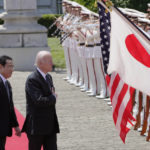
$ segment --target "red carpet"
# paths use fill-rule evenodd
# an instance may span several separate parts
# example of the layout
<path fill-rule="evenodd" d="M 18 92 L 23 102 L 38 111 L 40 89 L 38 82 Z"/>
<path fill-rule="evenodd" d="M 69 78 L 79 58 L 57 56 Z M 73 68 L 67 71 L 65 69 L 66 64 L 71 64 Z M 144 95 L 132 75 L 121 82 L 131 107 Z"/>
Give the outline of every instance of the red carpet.
<path fill-rule="evenodd" d="M 7 138 L 6 149 L 7 150 L 28 150 L 28 141 L 25 133 L 22 134 L 21 137 L 18 137 L 16 136 L 14 130 L 13 132 L 13 136 L 9 138 L 9 137 Z M 19 124 L 20 129 L 21 129 L 24 122 L 24 118 L 18 110 L 16 110 L 16 113 Z"/>

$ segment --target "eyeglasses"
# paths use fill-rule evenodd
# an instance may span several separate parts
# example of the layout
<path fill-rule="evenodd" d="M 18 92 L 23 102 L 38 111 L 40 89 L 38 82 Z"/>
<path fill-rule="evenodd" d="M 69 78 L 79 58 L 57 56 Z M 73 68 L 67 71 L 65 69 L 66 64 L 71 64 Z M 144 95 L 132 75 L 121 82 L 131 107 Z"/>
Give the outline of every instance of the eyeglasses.
<path fill-rule="evenodd" d="M 5 67 L 9 69 L 13 69 L 14 67 L 14 65 L 10 65 L 6 64 Z"/>

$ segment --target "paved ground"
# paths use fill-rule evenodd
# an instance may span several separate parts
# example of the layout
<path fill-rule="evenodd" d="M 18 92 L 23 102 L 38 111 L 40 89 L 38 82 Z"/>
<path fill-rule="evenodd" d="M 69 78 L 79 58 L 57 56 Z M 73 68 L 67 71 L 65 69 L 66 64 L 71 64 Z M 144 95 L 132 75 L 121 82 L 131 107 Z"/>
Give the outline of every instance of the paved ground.
<path fill-rule="evenodd" d="M 104 100 L 100 100 L 93 97 L 92 98 L 87 96 L 86 93 L 80 92 L 80 89 L 74 86 L 69 84 L 61 78 L 65 77 L 65 72 L 62 71 L 58 72 L 54 72 L 50 74 L 52 74 L 58 96 L 57 105 L 57 112 L 59 120 L 61 133 L 58 136 L 58 146 L 59 150 L 150 150 L 150 143 L 145 141 L 145 137 L 140 136 L 140 134 L 136 131 L 131 130 L 127 136 L 126 143 L 127 144 L 123 144 L 118 135 L 113 123 L 112 116 L 111 108 L 108 106 Z M 27 72 L 14 72 L 13 76 L 10 80 L 12 84 L 13 88 L 14 96 L 14 102 L 17 109 L 25 116 L 25 101 L 24 84 L 27 77 L 31 73 Z"/>

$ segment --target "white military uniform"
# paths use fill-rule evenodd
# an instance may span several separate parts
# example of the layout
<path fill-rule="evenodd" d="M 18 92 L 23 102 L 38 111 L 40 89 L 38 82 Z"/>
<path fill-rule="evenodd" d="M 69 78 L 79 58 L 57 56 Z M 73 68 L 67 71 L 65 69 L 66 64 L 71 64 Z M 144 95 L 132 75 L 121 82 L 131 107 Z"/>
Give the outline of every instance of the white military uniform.
<path fill-rule="evenodd" d="M 81 57 L 82 53 L 79 45 L 80 42 L 79 42 L 81 38 L 79 36 L 78 31 L 74 31 L 73 34 L 73 36 L 76 40 L 76 46 L 75 44 L 76 51 L 76 55 L 77 53 L 76 58 L 76 62 L 78 69 L 78 77 L 77 77 L 79 82 L 77 82 L 79 83 L 75 85 L 78 86 L 82 86 L 84 81 L 83 72 L 82 64 L 81 61 Z"/>
<path fill-rule="evenodd" d="M 75 84 L 75 86 L 78 82 L 78 67 L 76 61 L 77 63 L 77 59 L 76 44 L 76 40 L 75 39 L 71 37 L 70 40 L 70 48 L 71 60 L 72 70 L 72 74 L 70 82 L 71 84 Z"/>
<path fill-rule="evenodd" d="M 94 66 L 96 74 L 97 88 L 97 94 L 98 94 L 100 95 L 96 97 L 98 98 L 104 98 L 108 95 L 106 95 L 107 90 L 107 86 L 105 80 L 105 76 L 103 67 L 102 58 L 100 43 L 100 35 L 99 28 L 95 28 L 95 30 L 93 30 L 94 43 L 95 43 L 93 56 L 94 60 Z"/>
<path fill-rule="evenodd" d="M 70 56 L 69 41 L 70 38 L 69 37 L 67 38 L 63 41 L 62 45 L 64 49 L 65 60 L 66 62 L 67 75 L 66 79 L 69 80 L 71 79 L 72 72 L 71 63 Z M 64 27 L 63 29 L 67 32 L 68 29 L 65 28 L 65 23 L 66 21 L 70 16 L 70 14 L 66 14 L 64 17 L 62 22 L 61 23 Z"/>
<path fill-rule="evenodd" d="M 87 92 L 91 93 L 87 95 L 91 96 L 95 96 L 97 91 L 96 90 L 96 77 L 94 67 L 94 62 L 93 58 L 94 52 L 94 40 L 93 35 L 91 30 L 90 32 L 89 28 L 86 32 L 86 40 L 85 44 L 86 43 L 85 53 L 84 57 L 85 56 L 87 63 L 88 72 L 89 82 L 89 90 Z"/>
<path fill-rule="evenodd" d="M 80 31 L 78 31 L 79 40 L 78 43 L 79 41 L 78 45 L 79 43 L 78 50 L 79 56 L 81 60 L 82 69 L 83 73 L 83 77 L 84 83 L 82 87 L 81 85 L 81 91 L 87 91 L 88 89 L 88 85 L 89 83 L 88 78 L 87 65 L 85 55 L 85 45 L 86 33 L 86 29 L 82 27 Z"/>
<path fill-rule="evenodd" d="M 78 65 L 79 67 L 78 63 L 77 48 L 77 42 L 74 37 L 70 37 L 70 42 L 69 40 L 70 45 L 69 43 L 70 50 L 70 54 L 71 58 L 70 56 L 71 60 L 70 58 L 71 62 L 72 73 L 71 80 L 69 82 L 72 84 L 78 85 L 79 80 Z M 81 18 L 74 16 L 73 20 L 69 23 L 75 24 L 73 23 L 79 22 L 77 21 Z M 70 25 L 70 31 L 73 30 Z"/>

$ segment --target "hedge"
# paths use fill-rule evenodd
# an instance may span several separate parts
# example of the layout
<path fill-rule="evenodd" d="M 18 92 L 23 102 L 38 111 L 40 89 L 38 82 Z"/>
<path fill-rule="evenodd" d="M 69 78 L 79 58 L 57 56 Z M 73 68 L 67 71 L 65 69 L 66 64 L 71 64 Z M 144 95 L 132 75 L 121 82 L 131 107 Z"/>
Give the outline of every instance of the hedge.
<path fill-rule="evenodd" d="M 43 15 L 42 18 L 41 17 L 38 21 L 38 23 L 44 26 L 49 30 L 48 31 L 48 37 L 52 37 L 54 35 L 52 35 L 55 31 L 56 30 L 56 26 L 54 26 L 50 29 L 48 29 L 53 23 L 54 23 L 57 18 L 61 16 L 62 15 L 54 14 L 45 14 L 47 15 Z"/>

